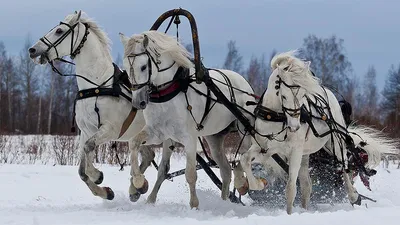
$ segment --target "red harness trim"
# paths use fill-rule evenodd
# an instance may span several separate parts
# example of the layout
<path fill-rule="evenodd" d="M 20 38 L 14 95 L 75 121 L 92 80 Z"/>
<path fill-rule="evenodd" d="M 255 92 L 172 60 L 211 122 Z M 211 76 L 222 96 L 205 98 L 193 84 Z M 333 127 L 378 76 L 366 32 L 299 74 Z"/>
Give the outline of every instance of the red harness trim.
<path fill-rule="evenodd" d="M 173 83 L 166 88 L 155 93 L 154 92 L 150 94 L 150 97 L 153 98 L 160 98 L 170 94 L 177 90 L 180 86 L 180 85 L 179 81 L 174 81 Z"/>
<path fill-rule="evenodd" d="M 257 99 L 260 99 L 262 97 L 254 94 L 250 94 L 251 96 Z"/>

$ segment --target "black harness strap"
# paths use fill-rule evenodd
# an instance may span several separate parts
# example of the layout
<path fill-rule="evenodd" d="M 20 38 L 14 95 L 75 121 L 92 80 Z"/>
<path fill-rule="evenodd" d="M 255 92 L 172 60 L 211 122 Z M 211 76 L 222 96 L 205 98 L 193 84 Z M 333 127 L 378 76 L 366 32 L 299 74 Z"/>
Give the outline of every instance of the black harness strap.
<path fill-rule="evenodd" d="M 173 91 L 164 95 L 160 89 L 159 86 L 150 86 L 150 90 L 149 101 L 155 103 L 161 103 L 169 101 L 181 92 L 185 92 L 186 91 L 188 87 L 190 82 L 191 82 L 189 78 L 189 69 L 183 67 L 179 67 L 174 76 L 173 80 L 167 83 L 173 85 L 177 85 L 178 87 Z M 161 85 L 164 86 L 166 85 Z"/>
<path fill-rule="evenodd" d="M 206 102 L 205 106 L 204 113 L 201 120 L 199 124 L 198 123 L 199 130 L 201 130 L 205 127 L 201 124 L 203 124 L 207 116 L 211 110 L 211 93 L 208 87 L 207 89 L 207 93 Z M 215 105 L 215 101 L 214 103 L 213 107 Z"/>
<path fill-rule="evenodd" d="M 233 89 L 233 86 L 230 80 L 227 76 L 226 74 L 221 71 L 217 69 L 209 69 L 207 70 L 212 70 L 217 72 L 222 75 L 222 76 L 225 80 L 226 82 L 225 84 L 221 82 L 219 82 L 227 86 L 229 90 L 231 97 L 231 101 L 232 103 L 236 103 L 236 100 Z M 217 79 L 212 79 L 215 80 Z"/>
<path fill-rule="evenodd" d="M 262 104 L 257 105 L 254 111 L 255 116 L 263 120 L 274 122 L 279 122 L 286 123 L 286 115 L 283 113 L 277 112 L 261 105 Z"/>
<path fill-rule="evenodd" d="M 114 72 L 112 76 L 105 82 L 103 84 L 107 83 L 110 79 L 114 78 L 113 81 L 112 88 L 107 88 L 99 86 L 99 87 L 82 90 L 78 91 L 77 95 L 74 101 L 73 116 L 71 132 L 75 132 L 75 117 L 76 113 L 75 110 L 76 106 L 76 102 L 83 99 L 94 97 L 96 97 L 96 100 L 94 110 L 96 112 L 98 119 L 98 129 L 101 125 L 101 120 L 99 110 L 97 106 L 97 98 L 100 96 L 106 96 L 119 97 L 121 96 L 127 100 L 127 101 L 132 102 L 132 98 L 124 93 L 121 89 L 121 85 L 125 89 L 129 89 L 131 85 L 129 81 L 128 76 L 125 72 L 121 71 L 115 63 L 113 63 L 114 68 Z"/>

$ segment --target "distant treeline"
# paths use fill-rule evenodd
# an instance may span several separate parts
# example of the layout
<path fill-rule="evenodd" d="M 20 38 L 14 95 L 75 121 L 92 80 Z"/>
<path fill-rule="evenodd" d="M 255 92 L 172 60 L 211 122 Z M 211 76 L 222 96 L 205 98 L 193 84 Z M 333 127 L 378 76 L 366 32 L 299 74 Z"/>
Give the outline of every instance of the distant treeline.
<path fill-rule="evenodd" d="M 75 78 L 62 77 L 54 73 L 48 65 L 42 66 L 34 64 L 27 54 L 27 49 L 32 45 L 32 41 L 27 37 L 19 55 L 12 55 L 7 53 L 6 46 L 0 41 L 0 133 L 7 134 L 70 134 L 74 98 L 78 89 Z M 379 93 L 376 84 L 377 73 L 373 65 L 365 65 L 365 74 L 357 76 L 354 74 L 350 60 L 345 53 L 344 40 L 333 36 L 326 38 L 319 38 L 314 35 L 310 35 L 304 39 L 299 52 L 300 56 L 311 62 L 311 69 L 322 81 L 325 86 L 337 91 L 337 95 L 340 101 L 342 96 L 353 105 L 353 121 L 358 124 L 370 125 L 387 133 L 394 137 L 400 137 L 400 62 L 394 62 L 387 72 L 387 79 L 383 91 Z M 229 41 L 227 45 L 227 53 L 224 64 L 219 67 L 233 70 L 243 75 L 251 84 L 257 94 L 261 95 L 267 86 L 270 73 L 270 59 L 275 55 L 276 51 L 258 57 L 253 55 L 248 65 L 244 65 L 239 49 L 234 41 Z M 56 66 L 65 73 L 74 73 L 74 69 L 71 65 L 57 63 Z M 121 66 L 121 58 L 119 54 L 115 62 Z M 191 45 L 186 47 L 191 51 Z"/>

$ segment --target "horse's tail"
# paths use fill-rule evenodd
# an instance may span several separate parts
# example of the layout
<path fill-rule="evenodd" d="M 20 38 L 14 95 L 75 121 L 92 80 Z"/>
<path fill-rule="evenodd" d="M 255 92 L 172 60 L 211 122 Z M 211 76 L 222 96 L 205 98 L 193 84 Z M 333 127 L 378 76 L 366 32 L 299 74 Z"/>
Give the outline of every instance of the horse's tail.
<path fill-rule="evenodd" d="M 400 154 L 399 146 L 399 142 L 396 140 L 388 137 L 382 132 L 378 130 L 364 126 L 355 126 L 350 125 L 348 129 L 350 135 L 354 141 L 355 146 L 365 150 L 368 155 L 368 161 L 366 165 L 367 167 L 372 168 L 378 166 L 381 160 L 382 154 Z"/>

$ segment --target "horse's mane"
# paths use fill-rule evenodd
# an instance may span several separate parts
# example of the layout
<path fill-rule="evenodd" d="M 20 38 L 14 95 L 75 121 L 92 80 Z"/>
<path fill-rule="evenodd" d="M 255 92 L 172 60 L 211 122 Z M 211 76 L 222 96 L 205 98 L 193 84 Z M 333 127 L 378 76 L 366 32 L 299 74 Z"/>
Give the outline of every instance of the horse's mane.
<path fill-rule="evenodd" d="M 311 73 L 310 67 L 310 63 L 302 60 L 294 56 L 297 51 L 290 51 L 278 54 L 271 59 L 271 65 L 272 71 L 279 67 L 282 71 L 282 74 L 279 74 L 284 81 L 284 76 L 291 76 L 293 83 L 302 87 L 309 93 L 315 93 L 319 91 L 321 87 L 319 78 L 318 78 Z"/>
<path fill-rule="evenodd" d="M 94 20 L 94 19 L 88 17 L 86 13 L 82 12 L 80 20 L 80 22 L 88 24 L 90 28 L 91 32 L 97 36 L 101 44 L 110 52 L 111 52 L 111 45 L 112 43 L 106 32 L 102 30 L 102 28 L 98 26 L 98 25 Z M 65 19 L 65 21 L 71 25 L 76 21 L 78 14 L 76 13 L 68 15 Z"/>
<path fill-rule="evenodd" d="M 180 66 L 187 68 L 190 68 L 194 66 L 190 59 L 191 55 L 176 39 L 164 33 L 157 31 L 146 31 L 138 35 L 133 35 L 129 40 L 125 48 L 126 49 L 125 53 L 125 57 L 133 52 L 135 49 L 136 44 L 142 44 L 144 39 L 144 35 L 148 36 L 149 41 L 148 43 L 147 50 L 155 55 L 159 54 L 168 53 L 173 60 Z"/>

